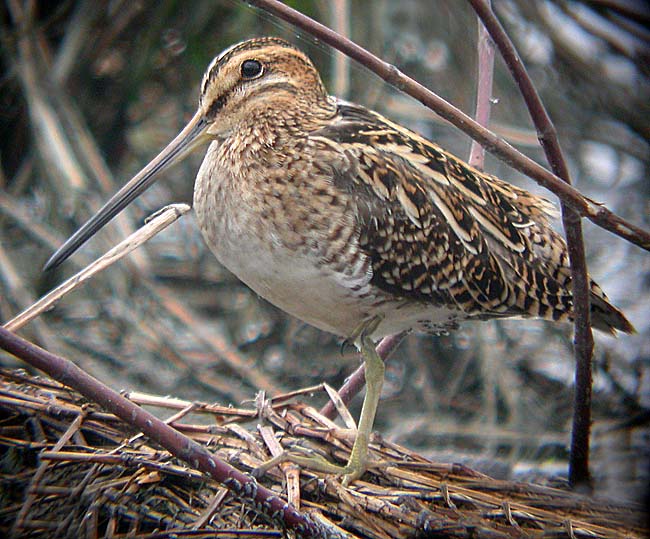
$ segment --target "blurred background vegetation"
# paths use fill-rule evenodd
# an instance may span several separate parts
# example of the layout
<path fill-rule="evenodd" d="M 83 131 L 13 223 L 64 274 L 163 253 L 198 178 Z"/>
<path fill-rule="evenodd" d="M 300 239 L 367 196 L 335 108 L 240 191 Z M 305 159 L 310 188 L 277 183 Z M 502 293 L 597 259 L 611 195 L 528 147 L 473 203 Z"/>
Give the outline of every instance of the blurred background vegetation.
<path fill-rule="evenodd" d="M 0 114 L 0 320 L 7 321 L 41 295 L 139 226 L 144 218 L 167 203 L 190 200 L 201 155 L 189 159 L 138 200 L 119 222 L 109 226 L 59 270 L 44 275 L 40 268 L 55 248 L 177 133 L 195 109 L 202 72 L 213 57 L 230 44 L 258 35 L 279 35 L 310 53 L 332 93 L 374 108 L 467 159 L 470 140 L 419 104 L 346 59 L 269 15 L 236 0 L 12 2 L 2 6 Z M 357 356 L 332 337 L 285 315 L 251 292 L 216 262 L 202 240 L 190 213 L 126 260 L 117 264 L 19 332 L 35 342 L 70 359 L 114 388 L 169 394 L 187 399 L 239 403 L 262 389 L 271 394 L 325 381 L 337 388 L 358 364 Z M 535 321 L 474 323 L 447 337 L 410 336 L 391 358 L 376 428 L 386 438 L 438 459 L 467 463 L 496 476 L 540 479 L 565 474 L 572 406 L 573 359 L 570 327 Z M 556 125 L 578 189 L 633 222 L 650 228 L 650 95 L 649 12 L 643 2 L 493 0 L 494 7 L 518 47 Z M 637 326 L 639 335 L 617 339 L 596 335 L 593 467 L 599 493 L 635 499 L 648 479 L 650 382 L 650 256 L 587 222 L 585 230 L 591 274 Z M 477 22 L 468 4 L 459 1 L 321 0 L 286 3 L 344 33 L 471 114 L 475 95 Z M 497 57 L 491 127 L 527 154 L 545 164 L 523 102 L 503 64 Z M 485 169 L 540 194 L 543 189 L 493 158 L 488 158 Z M 25 367 L 14 359 L 0 353 L 0 366 Z M 313 396 L 315 406 L 325 402 L 321 394 Z"/>

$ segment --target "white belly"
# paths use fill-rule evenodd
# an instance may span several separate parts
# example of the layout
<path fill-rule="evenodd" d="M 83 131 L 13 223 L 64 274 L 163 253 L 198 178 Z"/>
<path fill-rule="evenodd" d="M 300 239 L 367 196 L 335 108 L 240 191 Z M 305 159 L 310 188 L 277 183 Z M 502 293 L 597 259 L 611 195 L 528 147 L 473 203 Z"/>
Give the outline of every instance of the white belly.
<path fill-rule="evenodd" d="M 213 242 L 204 234 L 211 249 L 222 264 L 259 295 L 282 310 L 308 323 L 328 332 L 345 336 L 349 335 L 367 315 L 350 292 L 350 285 L 346 284 L 346 277 L 315 265 L 313 259 L 307 259 L 284 250 L 273 249 L 250 238 L 239 237 L 240 241 L 234 245 L 229 241 Z"/>
<path fill-rule="evenodd" d="M 441 328 L 459 316 L 457 311 L 429 307 L 419 303 L 400 301 L 388 301 L 382 296 L 361 297 L 350 289 L 355 285 L 362 285 L 361 290 L 368 289 L 371 276 L 360 279 L 351 279 L 347 276 L 316 267 L 311 259 L 306 260 L 295 254 L 284 251 L 273 251 L 248 241 L 241 240 L 252 248 L 243 251 L 240 244 L 229 248 L 225 242 L 214 243 L 205 236 L 209 246 L 221 263 L 259 295 L 280 309 L 303 321 L 328 332 L 347 337 L 363 322 L 379 315 L 384 318 L 373 334 L 375 339 L 412 328 L 423 328 L 423 320 Z"/>

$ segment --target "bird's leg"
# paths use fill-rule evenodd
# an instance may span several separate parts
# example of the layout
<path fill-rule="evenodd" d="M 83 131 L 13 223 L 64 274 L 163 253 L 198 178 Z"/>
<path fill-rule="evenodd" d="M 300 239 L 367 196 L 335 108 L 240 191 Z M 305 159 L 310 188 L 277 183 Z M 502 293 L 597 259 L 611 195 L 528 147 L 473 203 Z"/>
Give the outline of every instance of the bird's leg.
<path fill-rule="evenodd" d="M 283 462 L 289 461 L 309 469 L 345 476 L 343 481 L 346 485 L 362 476 L 366 469 L 368 458 L 368 446 L 383 384 L 385 367 L 383 362 L 376 351 L 375 345 L 370 336 L 381 322 L 382 317 L 376 316 L 360 325 L 354 332 L 351 339 L 357 347 L 364 358 L 366 385 L 366 392 L 357 429 L 357 433 L 350 457 L 347 464 L 343 466 L 336 465 L 319 456 L 304 456 L 285 452 L 263 464 L 254 471 L 255 476 L 261 475 L 274 466 Z"/>
<path fill-rule="evenodd" d="M 370 336 L 381 322 L 381 318 L 376 316 L 363 327 L 355 341 L 357 347 L 364 358 L 366 386 L 366 393 L 364 399 L 357 429 L 357 433 L 350 457 L 343 473 L 345 473 L 344 484 L 348 484 L 361 476 L 366 471 L 368 446 L 380 397 L 384 379 L 385 366 L 378 354 L 375 346 Z"/>

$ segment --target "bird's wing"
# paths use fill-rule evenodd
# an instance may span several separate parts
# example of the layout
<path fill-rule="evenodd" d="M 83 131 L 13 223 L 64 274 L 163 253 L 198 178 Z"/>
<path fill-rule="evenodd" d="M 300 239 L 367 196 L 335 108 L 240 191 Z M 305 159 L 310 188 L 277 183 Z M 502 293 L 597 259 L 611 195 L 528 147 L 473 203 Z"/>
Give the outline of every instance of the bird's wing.
<path fill-rule="evenodd" d="M 336 121 L 312 134 L 312 139 L 336 148 L 344 155 L 346 167 L 333 177 L 339 188 L 349 192 L 357 207 L 360 245 L 370 258 L 373 272 L 373 284 L 395 295 L 458 308 L 469 315 L 482 317 L 505 316 L 537 316 L 559 320 L 570 316 L 571 294 L 566 285 L 570 276 L 563 239 L 550 228 L 549 217 L 556 211 L 550 202 L 475 169 L 434 144 L 373 112 L 356 105 L 341 103 Z"/>

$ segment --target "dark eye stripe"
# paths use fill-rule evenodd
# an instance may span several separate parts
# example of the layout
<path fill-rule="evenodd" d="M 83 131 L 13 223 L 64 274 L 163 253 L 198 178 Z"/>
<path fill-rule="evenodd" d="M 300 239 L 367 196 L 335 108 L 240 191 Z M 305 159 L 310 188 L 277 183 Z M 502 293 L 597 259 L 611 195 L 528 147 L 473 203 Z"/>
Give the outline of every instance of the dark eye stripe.
<path fill-rule="evenodd" d="M 206 116 L 211 117 L 215 116 L 221 110 L 225 104 L 227 95 L 223 95 L 212 102 L 209 107 L 207 111 Z"/>

